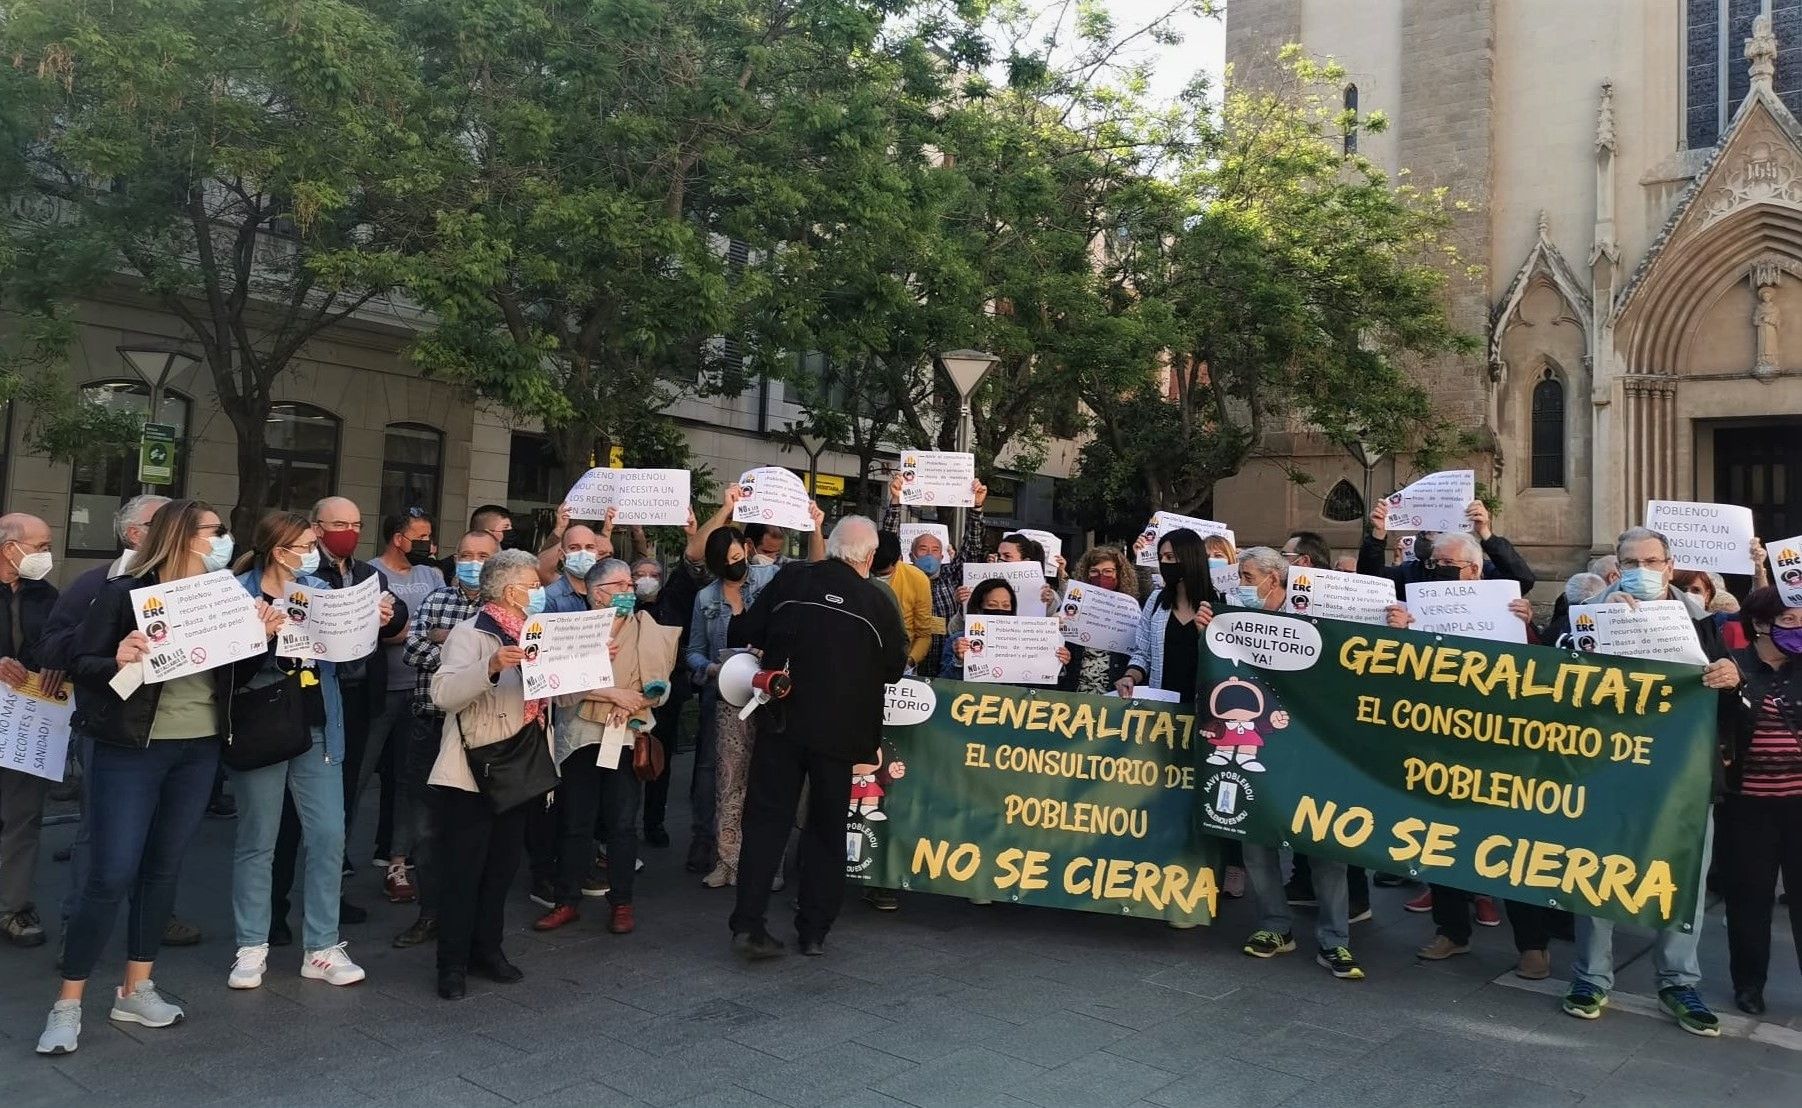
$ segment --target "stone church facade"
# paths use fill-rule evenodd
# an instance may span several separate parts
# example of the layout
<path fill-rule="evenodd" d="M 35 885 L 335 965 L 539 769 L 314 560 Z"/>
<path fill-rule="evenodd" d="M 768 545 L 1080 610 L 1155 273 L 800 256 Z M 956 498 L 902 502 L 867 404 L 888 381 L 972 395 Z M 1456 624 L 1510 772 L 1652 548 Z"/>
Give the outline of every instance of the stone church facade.
<path fill-rule="evenodd" d="M 1388 130 L 1358 137 L 1361 153 L 1424 186 L 1443 184 L 1469 203 L 1448 234 L 1478 278 L 1453 278 L 1448 306 L 1458 326 L 1485 339 L 1484 353 L 1417 366 L 1441 413 L 1478 432 L 1487 449 L 1470 460 L 1501 502 L 1498 524 L 1547 580 L 1560 579 L 1642 516 L 1647 499 L 1721 500 L 1749 505 L 1766 538 L 1802 533 L 1802 123 L 1802 0 L 1233 0 L 1227 15 L 1227 52 L 1235 81 L 1256 81 L 1282 43 L 1295 42 L 1346 67 L 1346 106 L 1387 113 Z M 1271 498 L 1275 468 L 1250 470 L 1217 490 L 1218 515 L 1254 536 L 1313 526 L 1343 545 L 1356 539 L 1338 482 L 1360 488 L 1367 471 L 1337 448 L 1298 434 L 1266 445 L 1315 481 Z M 1378 495 L 1411 477 L 1406 461 L 1383 460 L 1368 475 Z"/>

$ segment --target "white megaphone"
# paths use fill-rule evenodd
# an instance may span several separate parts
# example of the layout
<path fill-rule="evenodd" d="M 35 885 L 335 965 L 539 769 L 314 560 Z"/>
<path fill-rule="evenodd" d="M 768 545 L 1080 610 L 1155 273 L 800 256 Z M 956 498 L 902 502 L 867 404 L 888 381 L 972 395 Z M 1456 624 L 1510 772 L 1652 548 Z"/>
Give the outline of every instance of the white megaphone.
<path fill-rule="evenodd" d="M 787 696 L 791 686 L 788 673 L 784 670 L 765 670 L 757 656 L 748 652 L 742 652 L 734 655 L 724 662 L 718 676 L 720 695 L 730 705 L 740 709 L 739 718 L 745 720 L 759 707 L 771 701 Z"/>

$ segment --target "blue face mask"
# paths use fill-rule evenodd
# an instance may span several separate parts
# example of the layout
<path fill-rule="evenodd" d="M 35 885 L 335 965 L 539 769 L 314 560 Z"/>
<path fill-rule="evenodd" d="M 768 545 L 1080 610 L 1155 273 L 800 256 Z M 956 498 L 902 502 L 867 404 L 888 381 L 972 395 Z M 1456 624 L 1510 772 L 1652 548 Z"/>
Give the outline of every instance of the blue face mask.
<path fill-rule="evenodd" d="M 1235 605 L 1248 608 L 1262 608 L 1263 604 L 1256 586 L 1241 584 L 1232 588 L 1232 600 Z"/>
<path fill-rule="evenodd" d="M 472 590 L 478 588 L 483 564 L 481 561 L 458 561 L 456 565 L 456 577 L 459 583 L 465 587 Z"/>
<path fill-rule="evenodd" d="M 209 540 L 209 550 L 202 556 L 203 566 L 208 573 L 224 569 L 229 565 L 234 551 L 233 539 L 229 534 L 212 536 Z"/>
<path fill-rule="evenodd" d="M 929 577 L 936 576 L 942 565 L 940 557 L 935 555 L 922 555 L 916 557 L 913 561 L 914 566 Z"/>
<path fill-rule="evenodd" d="M 595 552 L 583 550 L 569 552 L 564 555 L 564 568 L 566 573 L 573 577 L 580 578 L 585 576 L 596 563 L 599 558 Z"/>
<path fill-rule="evenodd" d="M 296 572 L 298 576 L 310 576 L 316 573 L 320 566 L 320 556 L 316 548 L 309 551 L 304 555 Z"/>
<path fill-rule="evenodd" d="M 634 612 L 637 600 L 635 593 L 618 593 L 612 599 L 611 604 L 618 617 L 628 617 Z"/>
<path fill-rule="evenodd" d="M 1637 567 L 1623 572 L 1619 583 L 1621 590 L 1642 601 L 1654 601 L 1664 598 L 1667 588 L 1662 573 L 1642 567 Z"/>
<path fill-rule="evenodd" d="M 1225 568 L 1228 564 L 1227 558 L 1221 557 L 1209 556 L 1208 563 L 1210 569 L 1218 569 Z"/>
<path fill-rule="evenodd" d="M 528 589 L 527 599 L 523 609 L 525 615 L 529 617 L 539 614 L 544 611 L 546 600 L 546 593 L 543 586 L 535 586 Z"/>

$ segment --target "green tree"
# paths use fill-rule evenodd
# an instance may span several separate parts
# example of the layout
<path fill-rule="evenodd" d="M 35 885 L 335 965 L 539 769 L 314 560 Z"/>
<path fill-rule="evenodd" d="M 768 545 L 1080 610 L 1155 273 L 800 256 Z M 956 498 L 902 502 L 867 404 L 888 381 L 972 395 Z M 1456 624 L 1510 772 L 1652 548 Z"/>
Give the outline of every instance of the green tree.
<path fill-rule="evenodd" d="M 1473 340 L 1455 331 L 1445 314 L 1442 290 L 1458 259 L 1440 238 L 1448 223 L 1446 195 L 1390 181 L 1378 167 L 1342 149 L 1342 129 L 1354 123 L 1316 90 L 1342 86 L 1343 70 L 1290 54 L 1290 80 L 1266 91 L 1229 89 L 1218 117 L 1203 97 L 1191 97 L 1180 192 L 1188 203 L 1146 208 L 1122 268 L 1123 284 L 1145 300 L 1161 302 L 1175 333 L 1164 367 L 1124 391 L 1109 383 L 1085 391 L 1096 418 L 1096 438 L 1085 447 L 1077 496 L 1091 524 L 1116 533 L 1137 526 L 1150 508 L 1195 512 L 1209 502 L 1215 482 L 1237 473 L 1274 432 L 1315 433 L 1343 442 L 1363 437 L 1392 455 L 1444 442 L 1425 393 L 1407 371 L 1410 358 L 1469 348 Z M 1366 131 L 1383 127 L 1380 114 L 1355 121 Z"/>
<path fill-rule="evenodd" d="M 222 410 L 237 434 L 239 488 L 233 523 L 242 532 L 269 502 L 265 431 L 276 387 L 313 339 L 390 291 L 400 273 L 399 260 L 439 184 L 440 156 L 417 128 L 418 88 L 387 27 L 362 5 L 342 0 L 11 0 L 0 23 L 0 56 L 7 58 L 3 183 L 8 201 L 0 301 L 43 326 L 66 313 L 69 300 L 97 289 L 147 298 L 177 319 L 210 375 Z"/>

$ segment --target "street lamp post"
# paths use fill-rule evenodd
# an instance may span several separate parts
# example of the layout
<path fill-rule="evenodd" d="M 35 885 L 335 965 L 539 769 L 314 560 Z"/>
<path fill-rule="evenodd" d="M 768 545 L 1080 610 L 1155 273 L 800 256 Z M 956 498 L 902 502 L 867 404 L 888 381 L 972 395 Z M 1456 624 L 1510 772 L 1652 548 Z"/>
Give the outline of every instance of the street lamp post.
<path fill-rule="evenodd" d="M 959 419 L 956 437 L 956 449 L 960 452 L 970 452 L 973 433 L 973 421 L 970 398 L 985 377 L 1000 360 L 994 355 L 983 351 L 964 349 L 938 355 L 938 360 L 957 390 L 959 398 Z M 960 506 L 954 510 L 952 530 L 953 543 L 962 543 L 966 511 Z"/>
<path fill-rule="evenodd" d="M 165 347 L 130 347 L 120 346 L 118 352 L 145 383 L 148 389 L 148 398 L 146 423 L 156 423 L 167 384 L 178 363 L 184 364 L 199 361 L 194 356 L 178 349 Z M 155 487 L 147 483 L 141 483 L 141 493 L 148 494 L 157 492 Z"/>

